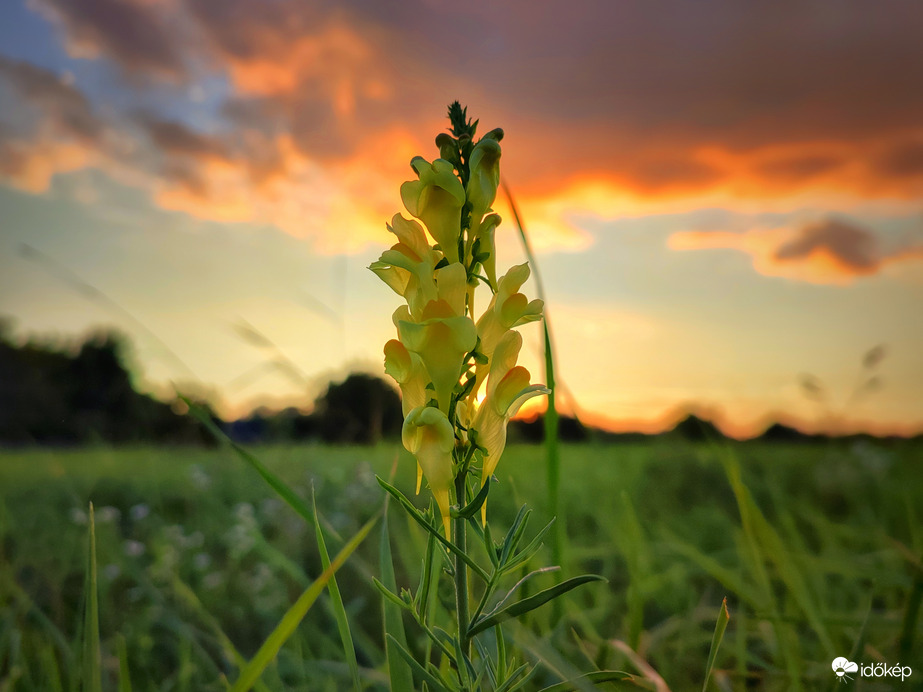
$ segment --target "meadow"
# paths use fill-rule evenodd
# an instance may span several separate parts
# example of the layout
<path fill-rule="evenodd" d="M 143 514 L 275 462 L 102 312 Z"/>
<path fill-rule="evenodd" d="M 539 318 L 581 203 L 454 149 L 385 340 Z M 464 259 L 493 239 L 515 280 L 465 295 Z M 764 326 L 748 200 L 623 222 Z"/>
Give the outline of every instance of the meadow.
<path fill-rule="evenodd" d="M 923 677 L 918 613 L 923 596 L 922 447 L 919 442 L 860 440 L 788 445 L 759 442 L 689 442 L 663 436 L 646 442 L 562 446 L 561 506 L 566 534 L 561 577 L 590 571 L 609 580 L 589 584 L 505 627 L 525 660 L 542 662 L 528 689 L 539 689 L 570 677 L 575 670 L 618 669 L 636 674 L 636 689 L 701 690 L 712 635 L 724 597 L 731 616 L 708 689 L 727 690 L 825 690 L 837 687 L 832 659 L 915 666 L 907 682 L 855 679 L 854 690 L 913 689 Z M 7 451 L 0 454 L 0 690 L 79 690 L 89 501 L 94 502 L 103 690 L 225 690 L 293 602 L 323 569 L 313 528 L 285 504 L 254 470 L 228 449 L 100 449 Z M 330 554 L 381 509 L 385 495 L 374 476 L 388 478 L 396 464 L 395 484 L 412 498 L 415 462 L 397 443 L 372 447 L 297 446 L 254 449 L 255 455 L 309 503 L 312 492 L 330 537 Z M 330 600 L 325 592 L 262 676 L 256 690 L 344 690 L 353 689 Z M 365 690 L 388 690 L 382 631 L 382 598 L 370 579 L 379 575 L 379 525 L 337 574 Z M 530 536 L 550 519 L 546 506 L 544 451 L 538 446 L 517 445 L 506 450 L 489 503 L 491 523 L 505 531 L 522 503 L 534 508 Z M 393 505 L 388 513 L 397 586 L 413 586 L 427 540 L 420 529 Z M 408 642 L 419 651 L 425 646 L 413 623 L 405 619 Z M 550 564 L 547 546 L 532 561 Z"/>

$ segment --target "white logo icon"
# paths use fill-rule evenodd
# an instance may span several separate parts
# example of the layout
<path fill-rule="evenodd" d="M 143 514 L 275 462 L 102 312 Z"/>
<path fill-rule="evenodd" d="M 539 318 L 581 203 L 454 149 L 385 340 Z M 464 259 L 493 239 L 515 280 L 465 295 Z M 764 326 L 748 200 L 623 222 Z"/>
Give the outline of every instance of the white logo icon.
<path fill-rule="evenodd" d="M 844 657 L 838 657 L 832 661 L 832 668 L 840 682 L 853 679 L 846 673 L 856 673 L 860 670 L 858 664 L 850 661 Z"/>

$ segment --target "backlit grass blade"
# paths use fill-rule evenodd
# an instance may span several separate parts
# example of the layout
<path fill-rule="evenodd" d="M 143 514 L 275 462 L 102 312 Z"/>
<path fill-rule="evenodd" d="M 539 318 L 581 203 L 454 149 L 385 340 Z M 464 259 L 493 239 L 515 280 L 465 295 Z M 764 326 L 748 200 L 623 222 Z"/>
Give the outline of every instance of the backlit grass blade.
<path fill-rule="evenodd" d="M 708 656 L 702 692 L 706 692 L 716 658 L 730 617 L 727 607 L 726 598 L 724 598 L 719 613 L 712 639 Z"/>
<path fill-rule="evenodd" d="M 555 374 L 553 345 L 547 312 L 547 302 L 537 263 L 516 205 L 508 186 L 503 182 L 502 187 L 509 203 L 530 266 L 535 280 L 538 297 L 545 305 L 545 315 L 542 321 L 544 340 L 545 383 L 549 391 L 544 419 L 545 442 L 547 461 L 548 502 L 550 515 L 558 519 L 551 535 L 552 558 L 554 563 L 560 565 L 564 564 L 563 552 L 564 548 L 565 524 L 560 505 L 560 456 L 558 436 L 559 420 L 555 400 Z"/>
<path fill-rule="evenodd" d="M 331 602 L 346 660 L 356 691 L 361 692 L 361 685 L 355 649 L 351 634 L 347 615 L 335 576 L 331 575 L 327 586 L 330 596 Z M 315 533 L 322 565 L 325 570 L 330 567 L 330 560 L 320 523 L 318 519 L 316 503 L 314 499 L 314 494 L 312 488 L 312 499 Z"/>
<path fill-rule="evenodd" d="M 99 635 L 98 596 L 94 508 L 92 501 L 89 505 L 88 520 L 88 556 L 86 568 L 85 589 L 85 612 L 83 636 L 82 680 L 82 691 L 87 692 L 101 692 L 101 659 Z"/>
<path fill-rule="evenodd" d="M 371 519 L 350 539 L 339 553 L 313 584 L 309 586 L 289 609 L 249 663 L 242 670 L 240 676 L 231 689 L 231 692 L 245 692 L 250 689 L 269 664 L 274 660 L 281 648 L 294 631 L 326 587 L 330 579 L 362 542 L 371 530 L 379 517 L 377 515 Z"/>

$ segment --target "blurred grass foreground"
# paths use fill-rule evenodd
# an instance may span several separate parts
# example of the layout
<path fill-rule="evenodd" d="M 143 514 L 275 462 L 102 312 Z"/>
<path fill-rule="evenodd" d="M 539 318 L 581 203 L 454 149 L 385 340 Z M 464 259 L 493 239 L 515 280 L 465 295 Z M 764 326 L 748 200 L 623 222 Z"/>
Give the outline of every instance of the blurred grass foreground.
<path fill-rule="evenodd" d="M 923 496 L 919 442 L 832 442 L 826 445 L 692 442 L 663 437 L 643 443 L 563 445 L 562 507 L 567 516 L 566 570 L 601 573 L 610 584 L 575 592 L 564 599 L 563 618 L 552 631 L 542 609 L 511 633 L 531 659 L 548 661 L 537 682 L 551 684 L 576 665 L 627 670 L 653 681 L 648 665 L 673 690 L 699 689 L 716 613 L 713 605 L 727 595 L 731 619 L 712 679 L 712 689 L 826 690 L 835 679 L 829 662 L 838 655 L 869 662 L 919 662 L 923 540 L 919 510 Z M 78 690 L 89 497 L 95 503 L 102 689 L 118 689 L 121 651 L 134 690 L 221 690 L 223 678 L 236 678 L 234 655 L 250 658 L 301 591 L 323 570 L 312 530 L 229 450 L 143 448 L 5 452 L 0 459 L 0 688 L 7 690 Z M 338 447 L 311 445 L 258 449 L 258 457 L 305 499 L 315 490 L 319 511 L 339 536 L 349 536 L 380 509 L 383 497 L 374 475 L 387 476 L 394 460 L 394 446 Z M 265 689 L 339 690 L 351 687 L 329 599 L 323 597 L 263 674 Z M 366 541 L 338 575 L 365 689 L 386 690 L 380 597 L 368 579 L 379 563 L 376 541 Z M 514 498 L 543 498 L 541 474 L 528 473 L 540 455 L 534 446 L 512 446 L 499 485 Z M 406 520 L 391 524 L 398 584 L 418 567 L 426 536 Z M 402 451 L 396 485 L 409 494 L 415 483 L 412 458 Z M 513 503 L 494 502 L 497 523 L 509 525 Z"/>

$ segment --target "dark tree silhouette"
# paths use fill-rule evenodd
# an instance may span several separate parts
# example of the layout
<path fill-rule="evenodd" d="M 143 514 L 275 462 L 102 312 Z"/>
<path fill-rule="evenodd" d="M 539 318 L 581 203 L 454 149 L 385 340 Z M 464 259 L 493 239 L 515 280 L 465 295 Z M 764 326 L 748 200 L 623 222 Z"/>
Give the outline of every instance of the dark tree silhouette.
<path fill-rule="evenodd" d="M 374 444 L 384 437 L 394 437 L 400 434 L 403 419 L 400 400 L 398 393 L 382 379 L 366 374 L 351 374 L 341 383 L 331 383 L 325 394 L 316 400 L 314 418 L 321 437 L 325 442 L 344 443 Z"/>
<path fill-rule="evenodd" d="M 73 444 L 91 442 L 198 442 L 207 441 L 193 421 L 174 412 L 170 405 L 136 392 L 125 364 L 127 341 L 119 335 L 109 332 L 97 332 L 86 339 L 76 348 L 64 349 L 32 342 L 21 345 L 14 344 L 8 328 L 0 327 L 0 443 L 25 444 Z"/>

